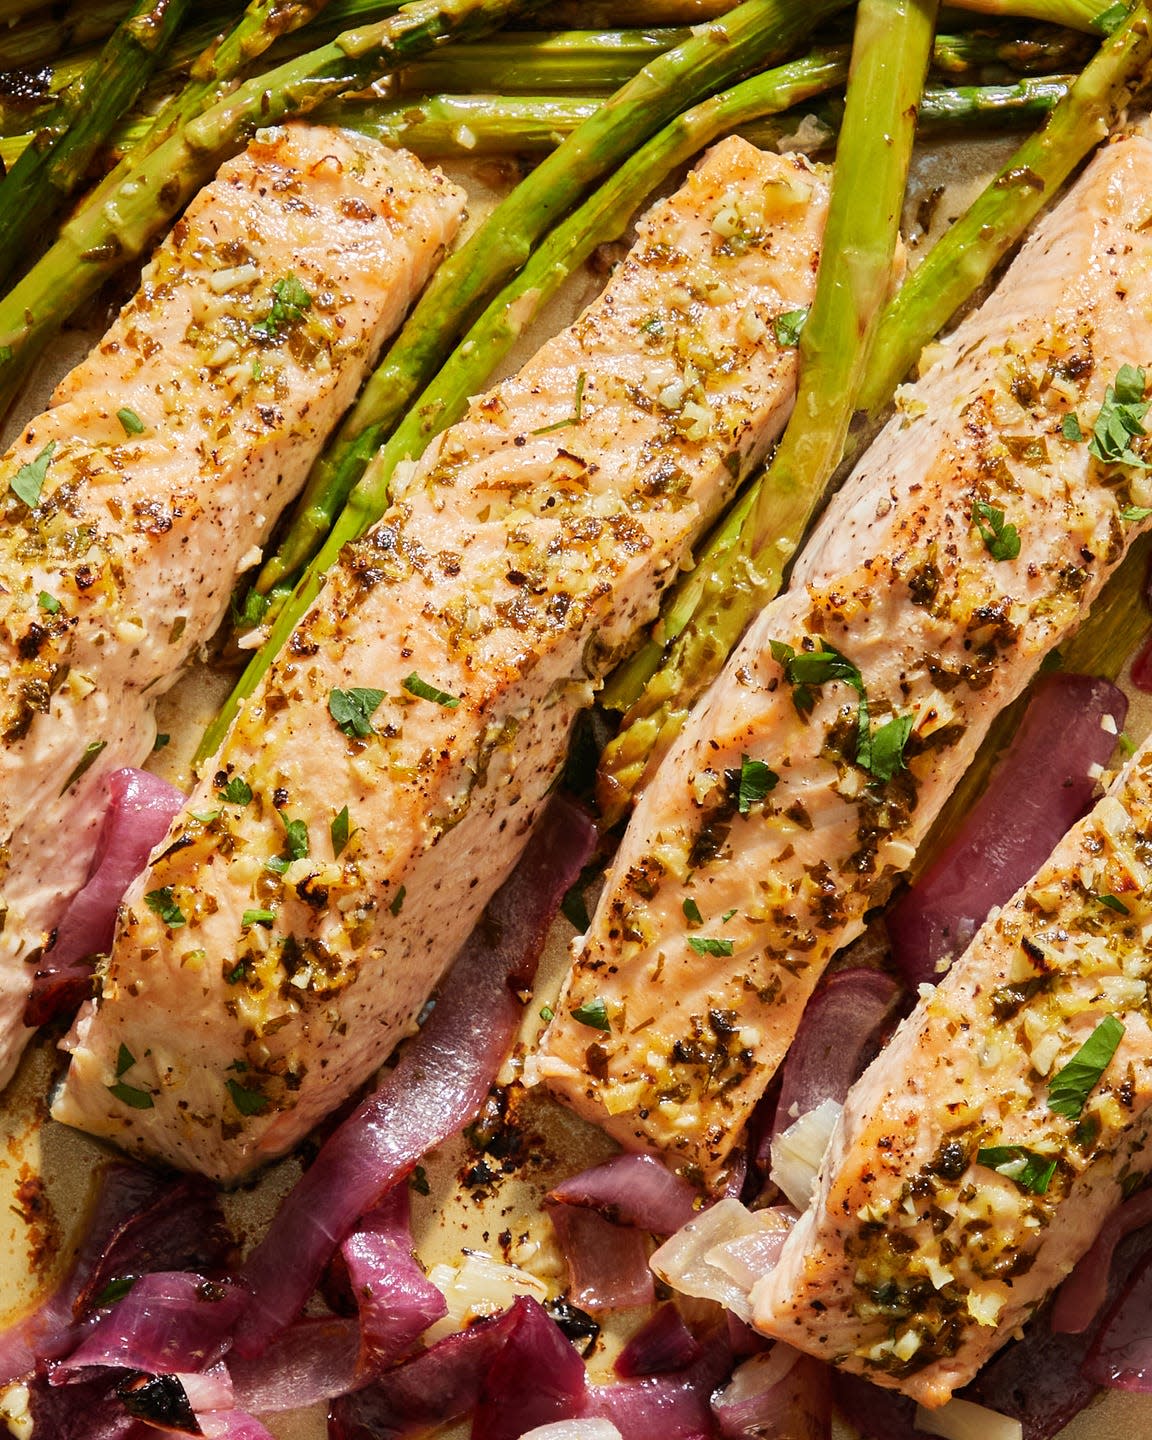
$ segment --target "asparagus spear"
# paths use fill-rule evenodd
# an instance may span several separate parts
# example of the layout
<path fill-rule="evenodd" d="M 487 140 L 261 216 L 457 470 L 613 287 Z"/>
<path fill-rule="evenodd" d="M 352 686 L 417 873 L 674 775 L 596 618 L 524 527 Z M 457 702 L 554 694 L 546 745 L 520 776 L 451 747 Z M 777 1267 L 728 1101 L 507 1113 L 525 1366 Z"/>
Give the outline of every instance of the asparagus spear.
<path fill-rule="evenodd" d="M 121 164 L 63 229 L 56 243 L 0 304 L 0 411 L 8 405 L 19 383 L 22 355 L 42 344 L 110 272 L 142 250 L 227 156 L 236 152 L 258 128 L 310 110 L 338 94 L 370 84 L 403 63 L 452 37 L 482 33 L 523 9 L 530 0 L 414 0 L 393 17 L 343 34 L 330 43 L 247 82 L 199 114 L 195 107 L 216 94 L 223 65 L 243 64 L 241 31 L 253 42 L 282 24 L 286 9 L 278 0 L 254 0 L 244 19 L 198 71 L 187 90 L 161 115 L 141 146 Z M 290 13 L 302 16 L 313 11 L 299 4 Z"/>
<path fill-rule="evenodd" d="M 802 8 L 781 0 L 745 0 L 721 22 L 706 28 L 654 59 L 592 114 L 499 205 L 483 227 L 441 266 L 326 452 L 313 468 L 282 547 L 263 567 L 255 588 L 261 596 L 291 579 L 316 551 L 337 512 L 379 444 L 442 361 L 455 336 L 470 322 L 491 293 L 525 263 L 538 239 L 558 217 L 568 211 L 585 188 L 622 159 L 688 103 L 757 64 L 781 56 L 818 21 L 844 7 L 845 0 L 816 0 Z M 245 605 L 245 620 L 253 624 L 262 617 L 259 605 Z"/>
<path fill-rule="evenodd" d="M 714 534 L 694 570 L 673 592 L 656 635 L 612 676 L 602 702 L 626 712 L 619 734 L 604 753 L 601 770 L 602 801 L 613 814 L 621 814 L 642 778 L 677 733 L 693 701 L 712 680 L 747 622 L 779 590 L 782 566 L 798 544 L 821 497 L 819 489 L 779 485 L 775 464 L 768 483 L 762 475 Z M 1140 87 L 1152 56 L 1152 27 L 1147 4 L 1140 0 L 1122 27 L 1101 45 L 1097 55 L 1052 111 L 1041 134 L 1026 141 L 962 219 L 951 228 L 886 308 L 859 397 L 860 407 L 877 416 L 922 348 L 978 287 L 1076 165 L 1104 136 Z"/>
<path fill-rule="evenodd" d="M 772 462 L 770 480 L 753 488 L 698 568 L 691 609 L 684 611 L 684 590 L 672 600 L 682 627 L 676 648 L 630 709 L 618 734 L 603 753 L 596 792 L 607 819 L 619 819 L 641 780 L 653 750 L 684 722 L 684 691 L 717 672 L 751 616 L 775 592 L 799 531 L 839 462 L 889 284 L 915 129 L 915 116 L 929 57 L 934 10 L 929 0 L 863 0 L 858 9 L 852 63 L 816 293 L 800 339 L 800 381 L 794 412 Z M 619 684 L 608 704 L 617 703 Z"/>
<path fill-rule="evenodd" d="M 99 44 L 107 38 L 129 11 L 127 0 L 94 0 L 94 3 L 74 4 L 62 15 L 54 7 L 4 31 L 0 43 L 0 64 L 5 69 L 23 68 L 55 60 L 78 48 Z M 224 4 L 215 1 L 196 5 L 198 14 L 205 13 L 216 17 L 239 8 L 237 4 Z"/>
<path fill-rule="evenodd" d="M 151 71 L 170 44 L 189 8 L 189 0 L 138 0 L 127 17 L 116 27 L 91 71 L 61 100 L 55 136 L 38 136 L 0 183 L 0 283 L 22 264 L 65 201 L 82 180 L 92 159 L 121 115 L 133 105 Z"/>

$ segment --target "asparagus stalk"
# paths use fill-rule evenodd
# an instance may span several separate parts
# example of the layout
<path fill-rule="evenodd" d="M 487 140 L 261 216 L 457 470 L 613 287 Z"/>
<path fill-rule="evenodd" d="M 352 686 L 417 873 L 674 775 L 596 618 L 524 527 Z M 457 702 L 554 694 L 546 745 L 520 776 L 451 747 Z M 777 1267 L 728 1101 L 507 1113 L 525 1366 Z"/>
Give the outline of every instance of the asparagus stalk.
<path fill-rule="evenodd" d="M 0 36 L 0 67 L 7 69 L 22 68 L 53 61 L 79 48 L 100 44 L 109 36 L 129 11 L 127 0 L 94 0 L 94 3 L 74 4 L 62 15 L 52 8 L 10 28 Z M 198 4 L 198 13 L 222 14 L 239 8 L 237 4 L 223 5 L 215 0 L 210 4 Z"/>
<path fill-rule="evenodd" d="M 951 0 L 957 8 L 986 15 L 1023 17 L 1080 30 L 1089 33 L 1105 34 L 1119 16 L 1115 6 L 1108 7 L 1097 0 Z"/>
<path fill-rule="evenodd" d="M 598 800 L 609 821 L 620 817 L 642 780 L 654 750 L 662 748 L 684 721 L 685 695 L 716 674 L 750 618 L 777 589 L 800 532 L 840 460 L 874 336 L 892 278 L 895 246 L 915 131 L 915 117 L 929 58 L 935 7 L 931 0 L 860 0 L 852 54 L 852 64 L 815 296 L 800 339 L 800 381 L 794 412 L 772 462 L 769 481 L 752 488 L 730 526 L 725 526 L 698 568 L 691 611 L 678 615 L 684 625 L 671 655 L 630 708 L 618 734 L 603 752 L 597 785 Z M 683 590 L 672 603 L 683 612 Z"/>
<path fill-rule="evenodd" d="M 598 177 L 618 163 L 687 104 L 756 65 L 781 57 L 820 20 L 844 7 L 844 0 L 816 0 L 802 8 L 781 0 L 745 0 L 722 21 L 707 27 L 652 61 L 594 112 L 498 206 L 485 224 L 441 266 L 324 455 L 313 468 L 284 542 L 262 569 L 255 588 L 261 596 L 291 580 L 316 551 L 375 450 L 443 360 L 455 337 L 470 323 L 492 292 L 525 263 L 539 239 Z M 259 608 L 246 604 L 245 619 L 260 619 Z"/>
<path fill-rule="evenodd" d="M 936 76 L 956 79 L 977 76 L 989 68 L 1000 67 L 1018 75 L 1047 74 L 1080 68 L 1090 57 L 1093 46 L 1090 38 L 1075 30 L 1041 25 L 1023 28 L 1014 24 L 1010 29 L 1000 26 L 953 34 L 938 34 L 934 42 L 931 69 Z"/>
<path fill-rule="evenodd" d="M 0 283 L 22 264 L 65 201 L 82 180 L 91 161 L 124 111 L 130 110 L 152 70 L 169 45 L 189 8 L 189 0 L 138 0 L 129 14 L 115 29 L 89 74 L 61 100 L 58 132 L 51 140 L 39 135 L 0 183 Z"/>
<path fill-rule="evenodd" d="M 782 567 L 800 541 L 821 497 L 818 490 L 805 494 L 802 486 L 780 484 L 775 463 L 717 529 L 693 572 L 674 590 L 655 636 L 613 676 L 603 694 L 604 704 L 627 711 L 620 732 L 602 758 L 602 793 L 611 813 L 620 814 L 642 779 L 678 731 L 694 699 L 712 681 L 748 620 L 779 590 Z M 860 407 L 877 416 L 921 349 L 978 287 L 1084 155 L 1103 138 L 1140 87 L 1152 56 L 1152 27 L 1147 4 L 1140 0 L 1120 30 L 1102 44 L 1096 56 L 1052 111 L 1042 132 L 1026 142 L 961 220 L 951 228 L 886 308 L 858 399 Z"/>
<path fill-rule="evenodd" d="M 247 82 L 200 113 L 196 109 L 216 93 L 223 65 L 239 68 L 245 41 L 261 40 L 282 23 L 286 9 L 278 0 L 254 0 L 244 19 L 197 71 L 187 90 L 161 115 L 141 146 L 120 165 L 64 228 L 50 250 L 0 303 L 0 411 L 10 402 L 20 379 L 22 356 L 42 344 L 113 269 L 139 254 L 228 155 L 235 153 L 258 128 L 310 110 L 344 91 L 365 87 L 400 65 L 452 37 L 483 33 L 524 8 L 531 0 L 414 0 L 396 15 L 367 27 L 343 33 L 334 41 Z M 291 12 L 303 16 L 313 11 L 299 4 Z"/>

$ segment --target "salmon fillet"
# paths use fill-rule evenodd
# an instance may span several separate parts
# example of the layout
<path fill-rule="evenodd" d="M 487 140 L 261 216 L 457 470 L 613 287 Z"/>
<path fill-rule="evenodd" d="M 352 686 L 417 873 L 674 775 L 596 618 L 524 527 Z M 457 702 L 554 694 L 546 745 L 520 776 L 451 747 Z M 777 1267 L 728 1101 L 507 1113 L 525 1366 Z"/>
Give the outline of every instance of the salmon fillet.
<path fill-rule="evenodd" d="M 1152 1037 L 1148 1017 L 1150 964 L 1145 937 L 1152 915 L 1152 741 L 1144 746 L 1093 812 L 1069 832 L 1050 859 L 977 938 L 850 1091 L 810 1207 L 790 1234 L 777 1267 L 753 1287 L 755 1323 L 763 1330 L 931 1406 L 942 1404 L 1017 1330 L 1088 1249 L 1108 1212 L 1149 1168 L 1152 1110 Z M 1097 1061 L 1077 1083 L 1060 1073 L 1092 1036 Z"/>
<path fill-rule="evenodd" d="M 546 344 L 518 375 L 487 393 L 394 485 L 392 509 L 344 558 L 221 749 L 214 778 L 196 793 L 142 882 L 130 893 L 98 1005 L 79 1023 L 56 1117 L 137 1150 L 227 1181 L 290 1147 L 369 1076 L 403 1034 L 517 857 L 563 760 L 572 719 L 656 604 L 693 538 L 782 427 L 793 398 L 795 353 L 774 342 L 772 318 L 809 302 L 826 199 L 825 181 L 803 161 L 769 156 L 734 138 L 716 147 L 673 197 L 656 205 L 640 223 L 638 241 L 600 296 L 568 330 Z M 114 1094 L 123 1049 L 135 1059 L 123 1078 L 145 1098 L 125 1103 Z M 180 911 L 182 924 L 165 924 L 158 892 Z"/>
<path fill-rule="evenodd" d="M 4 521 L 0 534 L 0 873 L 0 1081 L 7 1081 L 27 1038 L 21 1014 L 37 956 L 88 870 L 103 812 L 106 774 L 143 761 L 154 744 L 153 702 L 222 619 L 235 578 L 256 556 L 279 510 L 297 493 L 326 435 L 352 400 L 387 335 L 395 329 L 462 219 L 463 193 L 410 157 L 348 132 L 294 125 L 263 131 L 193 202 L 144 271 L 140 289 L 93 352 L 60 383 L 51 409 L 30 422 L 0 463 Z"/>
<path fill-rule="evenodd" d="M 766 607 L 698 707 L 637 805 L 586 935 L 575 943 L 573 964 L 533 1069 L 560 1096 L 627 1146 L 664 1150 L 670 1162 L 697 1180 L 713 1181 L 793 1038 L 805 1004 L 832 953 L 861 933 L 865 913 L 886 899 L 1000 709 L 1019 694 L 1045 655 L 1072 631 L 1140 528 L 1150 492 L 1145 472 L 1097 463 L 1086 442 L 1122 366 L 1152 359 L 1152 310 L 1135 302 L 1152 259 L 1147 185 L 1152 179 L 1152 142 L 1141 134 L 1107 148 L 1029 241 L 994 296 L 959 328 L 851 476 L 800 557 L 789 591 Z M 1065 419 L 1078 411 L 1085 426 L 1080 440 Z"/>

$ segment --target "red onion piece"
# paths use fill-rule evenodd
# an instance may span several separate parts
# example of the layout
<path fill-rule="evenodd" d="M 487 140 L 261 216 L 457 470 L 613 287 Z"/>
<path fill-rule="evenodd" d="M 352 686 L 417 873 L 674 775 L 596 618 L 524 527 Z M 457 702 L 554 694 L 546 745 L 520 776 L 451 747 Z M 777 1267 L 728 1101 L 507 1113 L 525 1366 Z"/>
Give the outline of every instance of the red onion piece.
<path fill-rule="evenodd" d="M 388 1192 L 379 1206 L 362 1219 L 341 1246 L 351 1286 L 359 1307 L 364 1369 L 380 1368 L 402 1357 L 430 1325 L 447 1313 L 447 1304 L 441 1291 L 428 1280 L 414 1256 L 410 1227 L 408 1185 L 402 1181 Z"/>
<path fill-rule="evenodd" d="M 831 1378 L 832 1392 L 836 1407 L 858 1432 L 861 1440 L 922 1440 L 922 1432 L 915 1428 L 916 1403 L 890 1390 L 882 1389 L 857 1376 L 841 1371 L 834 1371 Z"/>
<path fill-rule="evenodd" d="M 728 1377 L 732 1362 L 726 1336 L 719 1332 L 705 1344 L 698 1360 L 688 1368 L 673 1375 L 652 1376 L 589 1388 L 585 1412 L 588 1416 L 608 1419 L 617 1426 L 624 1440 L 710 1440 L 714 1433 L 710 1402 L 712 1392 Z"/>
<path fill-rule="evenodd" d="M 654 1286 L 643 1233 L 636 1228 L 613 1225 L 594 1211 L 553 1202 L 546 1208 L 569 1269 L 569 1299 L 577 1306 L 592 1313 L 651 1304 L 654 1298 Z"/>
<path fill-rule="evenodd" d="M 483 1378 L 471 1430 L 472 1440 L 516 1440 L 528 1431 L 556 1421 L 574 1418 L 582 1413 L 587 1382 L 583 1360 L 537 1301 L 524 1297 L 514 1327 Z"/>
<path fill-rule="evenodd" d="M 831 1440 L 831 1403 L 830 1372 L 825 1364 L 778 1342 L 770 1351 L 754 1356 L 739 1366 L 726 1388 L 713 1397 L 712 1410 L 724 1440 L 742 1440 L 746 1437 L 767 1436 L 785 1437 L 789 1440 Z"/>
<path fill-rule="evenodd" d="M 701 1347 L 683 1320 L 674 1304 L 666 1303 L 630 1338 L 615 1360 L 614 1369 L 617 1375 L 626 1378 L 668 1373 L 685 1369 L 701 1356 Z"/>
<path fill-rule="evenodd" d="M 359 1322 L 350 1318 L 330 1317 L 299 1320 L 280 1333 L 260 1356 L 249 1360 L 230 1352 L 226 1362 L 232 1377 L 236 1406 L 242 1410 L 264 1414 L 301 1408 L 348 1393 L 358 1383 L 361 1342 Z"/>
<path fill-rule="evenodd" d="M 235 1408 L 235 1394 L 232 1380 L 225 1362 L 219 1362 L 201 1373 L 178 1373 L 174 1376 L 180 1383 L 190 1404 L 195 1411 L 229 1410 Z"/>
<path fill-rule="evenodd" d="M 582 1206 L 599 1211 L 605 1218 L 618 1224 L 634 1226 L 662 1235 L 671 1234 L 693 1218 L 696 1193 L 686 1181 L 672 1173 L 655 1157 L 643 1153 L 616 1156 L 561 1183 L 550 1192 L 549 1198 L 571 1206 Z"/>
<path fill-rule="evenodd" d="M 1056 1333 L 1079 1334 L 1087 1330 L 1105 1303 L 1114 1252 L 1121 1240 L 1134 1231 L 1152 1223 L 1152 1189 L 1145 1189 L 1117 1208 L 1108 1218 L 1095 1241 L 1057 1291 L 1050 1319 L 1050 1328 Z"/>
<path fill-rule="evenodd" d="M 430 1149 L 461 1129 L 476 1112 L 509 1048 L 522 1014 L 517 994 L 530 985 L 551 921 L 595 846 L 595 830 L 585 811 L 562 795 L 552 800 L 511 878 L 498 890 L 450 973 L 429 1020 L 375 1090 L 331 1136 L 277 1214 L 263 1242 L 250 1254 L 244 1276 L 255 1297 L 237 1347 L 244 1355 L 256 1354 L 299 1313 L 333 1250 L 363 1214 Z"/>
<path fill-rule="evenodd" d="M 237 1410 L 227 1410 L 197 1414 L 203 1434 L 209 1440 L 276 1440 L 260 1422 L 250 1415 Z"/>
<path fill-rule="evenodd" d="M 145 1275 L 95 1324 L 69 1357 L 52 1363 L 49 1379 L 54 1386 L 85 1378 L 92 1367 L 115 1367 L 159 1375 L 182 1371 L 202 1371 L 219 1361 L 230 1346 L 233 1327 L 248 1302 L 247 1292 L 233 1283 L 209 1281 L 188 1272 L 161 1272 Z"/>
<path fill-rule="evenodd" d="M 842 1103 L 849 1089 L 879 1049 L 893 1022 L 901 995 L 900 987 L 890 975 L 876 969 L 854 968 L 835 972 L 819 987 L 803 1013 L 800 1025 L 782 1068 L 781 1089 L 773 1123 L 773 1137 L 781 1133 L 802 1116 L 829 1099 Z"/>
<path fill-rule="evenodd" d="M 1152 691 L 1152 637 L 1148 637 L 1139 654 L 1132 663 L 1130 669 L 1130 677 L 1133 684 L 1139 689 L 1147 693 Z"/>
<path fill-rule="evenodd" d="M 938 962 L 947 962 L 964 950 L 993 907 L 1005 903 L 1040 866 L 1064 834 L 1091 806 L 1095 784 L 1089 770 L 1111 758 L 1116 732 L 1102 729 L 1102 717 L 1112 716 L 1117 730 L 1123 728 L 1128 702 L 1122 691 L 1105 679 L 1080 675 L 1054 674 L 1040 680 L 1015 738 L 995 767 L 987 787 L 949 845 L 912 888 L 889 908 L 887 919 L 895 959 L 911 986 L 939 979 Z"/>
<path fill-rule="evenodd" d="M 472 1412 L 479 1399 L 482 1381 L 518 1324 L 529 1299 L 521 1297 L 503 1314 L 475 1321 L 467 1329 L 442 1340 L 422 1354 L 390 1370 L 367 1387 L 337 1399 L 330 1413 L 329 1440 L 388 1440 L 418 1434 Z"/>
<path fill-rule="evenodd" d="M 92 974 L 89 958 L 110 949 L 119 905 L 130 883 L 144 870 L 150 851 L 164 839 L 172 819 L 182 809 L 186 795 L 159 777 L 140 769 L 124 768 L 111 773 L 107 779 L 109 799 L 88 880 L 74 898 L 57 929 L 54 942 L 37 969 L 24 1017 L 28 1026 L 40 1026 L 60 1014 L 74 1010 L 90 995 Z"/>
<path fill-rule="evenodd" d="M 54 1388 L 41 1376 L 28 1382 L 29 1395 L 28 1410 L 32 1418 L 34 1435 L 59 1440 L 156 1440 L 157 1432 L 127 1414 L 116 1391 L 124 1379 L 123 1374 L 103 1375 L 96 1380 Z"/>
<path fill-rule="evenodd" d="M 1152 1394 L 1152 1255 L 1148 1255 L 1139 1267 L 1103 1320 L 1082 1369 L 1088 1379 L 1107 1387 Z"/>

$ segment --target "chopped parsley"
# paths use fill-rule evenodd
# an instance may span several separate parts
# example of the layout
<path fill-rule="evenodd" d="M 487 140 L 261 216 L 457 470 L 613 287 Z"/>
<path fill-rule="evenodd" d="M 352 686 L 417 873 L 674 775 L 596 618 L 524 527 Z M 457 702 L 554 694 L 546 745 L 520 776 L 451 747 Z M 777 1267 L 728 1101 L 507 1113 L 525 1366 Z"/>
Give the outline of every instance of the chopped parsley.
<path fill-rule="evenodd" d="M 584 878 L 580 877 L 567 891 L 561 903 L 561 911 L 573 926 L 582 933 L 590 927 L 590 919 L 583 893 Z"/>
<path fill-rule="evenodd" d="M 86 746 L 82 756 L 64 784 L 59 794 L 64 795 L 72 786 L 78 782 L 91 767 L 108 744 L 105 740 L 91 742 Z"/>
<path fill-rule="evenodd" d="M 738 813 L 746 816 L 755 804 L 762 802 L 778 783 L 779 777 L 766 763 L 751 758 L 746 754 L 742 755 L 740 769 L 727 772 L 729 780 L 736 792 Z"/>
<path fill-rule="evenodd" d="M 330 830 L 334 858 L 338 858 L 346 847 L 353 833 L 348 808 L 346 804 L 339 813 L 332 819 Z"/>
<path fill-rule="evenodd" d="M 242 928 L 247 929 L 257 925 L 269 927 L 275 922 L 276 915 L 274 911 L 267 909 L 257 909 L 246 909 L 242 916 Z"/>
<path fill-rule="evenodd" d="M 1055 1113 L 1078 1121 L 1091 1092 L 1107 1068 L 1125 1032 L 1125 1026 L 1114 1016 L 1106 1016 L 1072 1058 L 1050 1081 L 1048 1093 L 1048 1108 Z"/>
<path fill-rule="evenodd" d="M 1121 508 L 1120 517 L 1125 523 L 1138 523 L 1152 516 L 1152 507 L 1144 507 L 1131 505 Z"/>
<path fill-rule="evenodd" d="M 1112 894 L 1095 894 L 1092 898 L 1101 905 L 1116 912 L 1126 915 L 1130 913 L 1129 906 L 1118 897 Z"/>
<path fill-rule="evenodd" d="M 1005 522 L 1005 511 L 982 501 L 976 501 L 973 506 L 972 519 L 980 534 L 987 551 L 995 561 L 1013 560 L 1019 556 L 1021 548 L 1020 536 L 1015 525 Z"/>
<path fill-rule="evenodd" d="M 1131 439 L 1146 435 L 1144 423 L 1150 404 L 1144 398 L 1146 377 L 1143 369 L 1126 364 L 1120 367 L 1113 385 L 1107 387 L 1105 399 L 1094 426 L 1088 452 L 1104 464 L 1119 464 L 1145 469 L 1150 467 L 1131 448 Z"/>
<path fill-rule="evenodd" d="M 157 752 L 165 748 L 170 742 L 170 734 L 163 732 L 158 732 L 155 738 L 153 746 L 153 753 Z"/>
<path fill-rule="evenodd" d="M 147 893 L 144 898 L 148 908 L 159 917 L 168 928 L 177 928 L 186 924 L 186 918 L 176 902 L 171 887 L 162 887 Z"/>
<path fill-rule="evenodd" d="M 285 827 L 288 858 L 290 862 L 308 857 L 310 853 L 309 837 L 305 821 L 301 820 L 289 821 L 283 811 L 278 811 Z"/>
<path fill-rule="evenodd" d="M 858 737 L 857 763 L 878 779 L 885 783 L 891 780 L 896 771 L 905 767 L 904 751 L 914 723 L 914 715 L 908 714 L 894 717 L 873 731 L 861 731 Z"/>
<path fill-rule="evenodd" d="M 142 1110 L 154 1108 L 154 1098 L 151 1093 L 121 1081 L 106 1087 L 113 1096 L 131 1108 Z"/>
<path fill-rule="evenodd" d="M 712 937 L 705 937 L 689 936 L 687 940 L 688 946 L 697 954 L 719 957 L 732 956 L 734 949 L 734 944 L 731 940 Z"/>
<path fill-rule="evenodd" d="M 697 903 L 693 898 L 689 897 L 684 900 L 682 905 L 683 913 L 690 923 L 697 926 L 703 924 L 703 918 Z"/>
<path fill-rule="evenodd" d="M 238 628 L 254 628 L 261 623 L 270 606 L 270 599 L 253 588 L 247 592 L 242 602 L 238 602 L 234 596 L 231 607 L 233 622 Z"/>
<path fill-rule="evenodd" d="M 251 787 L 243 778 L 234 775 L 218 793 L 228 803 L 244 806 L 252 801 L 253 793 Z"/>
<path fill-rule="evenodd" d="M 1064 438 L 1072 442 L 1081 442 L 1085 439 L 1078 417 L 1075 412 L 1070 412 L 1064 416 L 1061 425 L 1061 433 Z"/>
<path fill-rule="evenodd" d="M 191 811 L 192 818 L 204 825 L 209 825 L 218 818 L 221 813 L 219 809 L 202 811 Z"/>
<path fill-rule="evenodd" d="M 777 345 L 783 348 L 797 347 L 809 313 L 808 308 L 800 308 L 778 314 L 772 322 Z"/>
<path fill-rule="evenodd" d="M 1128 5 L 1119 1 L 1098 14 L 1092 23 L 1094 28 L 1105 37 L 1110 36 L 1121 26 L 1128 17 L 1129 9 Z"/>
<path fill-rule="evenodd" d="M 145 426 L 138 414 L 129 408 L 121 408 L 117 413 L 117 417 L 126 435 L 130 436 L 144 434 Z"/>
<path fill-rule="evenodd" d="M 1021 1188 L 1034 1194 L 1042 1195 L 1046 1193 L 1057 1166 L 1057 1160 L 1021 1146 L 1011 1145 L 982 1148 L 977 1152 L 977 1163 L 986 1166 L 1011 1179 Z"/>
<path fill-rule="evenodd" d="M 554 1011 L 551 1006 L 545 1005 L 539 1011 L 540 1018 L 547 1023 L 551 1022 L 554 1017 Z"/>
<path fill-rule="evenodd" d="M 56 448 L 56 441 L 50 441 L 40 452 L 34 460 L 21 465 L 12 479 L 9 487 L 14 494 L 30 508 L 34 508 L 39 502 L 47 471 Z"/>
<path fill-rule="evenodd" d="M 258 1091 L 244 1087 L 229 1078 L 226 1082 L 226 1087 L 236 1109 L 243 1115 L 248 1116 L 258 1114 L 268 1106 L 268 1098 Z"/>
<path fill-rule="evenodd" d="M 389 906 L 390 913 L 394 916 L 398 916 L 402 910 L 406 896 L 406 887 L 401 884 Z"/>
<path fill-rule="evenodd" d="M 371 717 L 385 697 L 385 691 L 364 687 L 354 687 L 347 690 L 333 688 L 329 695 L 328 704 L 329 713 L 341 731 L 349 737 L 367 738 L 376 733 Z"/>
<path fill-rule="evenodd" d="M 41 591 L 38 596 L 38 607 L 43 611 L 50 614 L 58 614 L 61 608 L 61 602 L 49 592 L 45 591 Z"/>
<path fill-rule="evenodd" d="M 430 1195 L 430 1187 L 425 1168 L 420 1165 L 416 1165 L 411 1173 L 409 1180 L 410 1187 L 418 1193 L 425 1196 Z"/>
<path fill-rule="evenodd" d="M 265 320 L 252 326 L 253 332 L 270 340 L 276 339 L 284 329 L 300 320 L 312 304 L 312 297 L 294 273 L 289 273 L 274 283 L 272 287 L 273 303 Z"/>
<path fill-rule="evenodd" d="M 447 708 L 456 708 L 460 703 L 459 698 L 439 689 L 420 678 L 414 671 L 403 682 L 404 689 L 416 697 L 434 702 Z"/>
<path fill-rule="evenodd" d="M 611 1027 L 605 1002 L 602 998 L 597 997 L 591 1001 L 573 1009 L 571 1013 L 573 1018 L 581 1024 L 603 1032 L 610 1032 Z"/>
<path fill-rule="evenodd" d="M 107 1308 L 125 1296 L 131 1291 L 139 1277 L 135 1276 L 126 1276 L 113 1279 L 106 1284 L 92 1301 L 93 1309 L 102 1309 Z"/>
<path fill-rule="evenodd" d="M 136 1064 L 136 1058 L 125 1044 L 121 1043 L 119 1047 L 115 1072 L 118 1079 Z"/>

